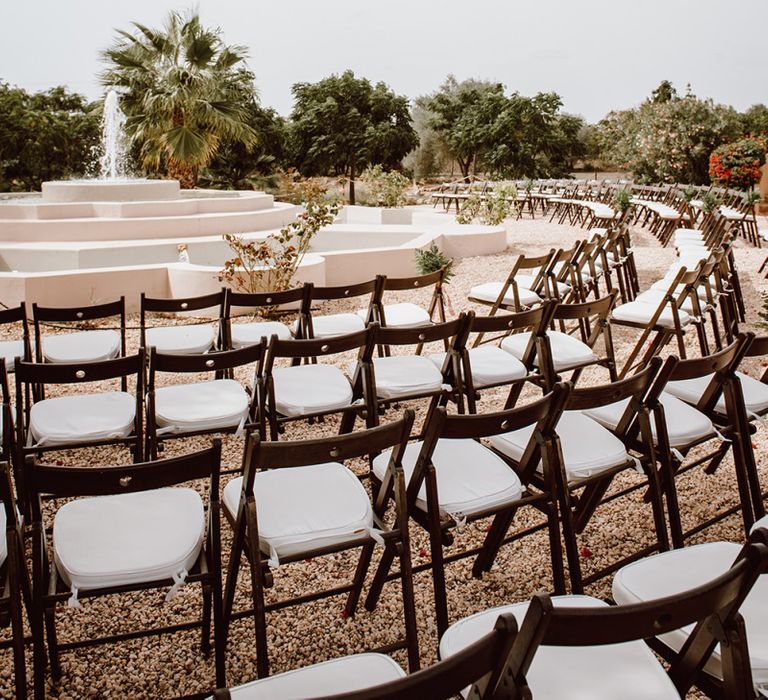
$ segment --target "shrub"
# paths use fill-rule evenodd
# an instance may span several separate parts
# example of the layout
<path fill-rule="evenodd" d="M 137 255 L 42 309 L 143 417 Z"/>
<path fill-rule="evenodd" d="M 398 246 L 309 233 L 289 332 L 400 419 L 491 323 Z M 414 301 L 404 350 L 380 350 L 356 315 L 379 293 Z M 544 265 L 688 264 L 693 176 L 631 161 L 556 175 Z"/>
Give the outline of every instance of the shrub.
<path fill-rule="evenodd" d="M 715 194 L 711 192 L 704 193 L 701 198 L 703 212 L 710 214 L 717 210 L 721 203 L 721 201 Z"/>
<path fill-rule="evenodd" d="M 471 224 L 480 214 L 483 203 L 482 199 L 478 193 L 473 191 L 469 195 L 465 200 L 459 212 L 457 213 L 456 218 L 457 223 L 462 224 Z"/>
<path fill-rule="evenodd" d="M 320 202 L 327 199 L 335 200 L 327 194 L 326 180 L 318 177 L 304 178 L 294 169 L 278 173 L 275 198 L 281 201 L 299 205 L 309 202 Z"/>
<path fill-rule="evenodd" d="M 453 266 L 454 260 L 443 253 L 433 241 L 427 250 L 416 250 L 415 255 L 417 268 L 420 274 L 425 275 L 443 269 L 444 273 L 443 281 L 447 283 L 453 275 Z"/>
<path fill-rule="evenodd" d="M 632 204 L 631 200 L 632 198 L 632 194 L 630 190 L 626 188 L 621 188 L 623 189 L 616 190 L 613 195 L 613 204 L 614 208 L 623 214 L 625 212 L 629 209 Z"/>
<path fill-rule="evenodd" d="M 396 171 L 385 172 L 380 164 L 365 169 L 359 179 L 368 186 L 369 198 L 365 202 L 368 206 L 393 207 L 403 207 L 406 202 L 406 192 L 410 185 L 410 180 L 402 174 Z"/>
<path fill-rule="evenodd" d="M 234 234 L 225 234 L 224 239 L 236 255 L 226 261 L 217 278 L 237 291 L 252 293 L 262 291 L 281 291 L 289 289 L 297 269 L 310 247 L 312 239 L 321 228 L 333 222 L 339 208 L 336 202 L 328 203 L 316 198 L 306 201 L 304 209 L 293 222 L 263 239 L 253 241 Z"/>
<path fill-rule="evenodd" d="M 713 183 L 724 186 L 747 190 L 752 188 L 761 178 L 761 168 L 765 161 L 766 149 L 766 143 L 762 139 L 752 137 L 723 145 L 713 151 L 709 161 L 709 175 Z"/>
<path fill-rule="evenodd" d="M 471 192 L 465 201 L 461 209 L 456 216 L 456 221 L 461 224 L 470 224 L 476 220 L 485 225 L 493 226 L 501 224 L 504 220 L 517 212 L 517 189 L 515 185 L 496 185 L 491 193 L 484 199 L 476 192 Z"/>

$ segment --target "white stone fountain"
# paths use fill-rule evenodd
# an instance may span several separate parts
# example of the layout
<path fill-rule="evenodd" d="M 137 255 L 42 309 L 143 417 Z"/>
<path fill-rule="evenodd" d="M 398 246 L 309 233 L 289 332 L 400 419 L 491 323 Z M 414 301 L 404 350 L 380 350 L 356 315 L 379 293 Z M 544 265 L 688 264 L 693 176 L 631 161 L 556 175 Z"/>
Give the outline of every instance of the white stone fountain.
<path fill-rule="evenodd" d="M 124 130 L 126 118 L 120 107 L 118 91 L 112 89 L 107 94 L 104 102 L 102 121 L 102 154 L 99 159 L 100 175 L 99 179 L 43 182 L 42 187 L 42 198 L 44 202 L 57 203 L 86 202 L 101 202 L 164 201 L 180 199 L 180 186 L 177 180 L 153 180 L 127 177 L 125 164 L 126 142 Z"/>

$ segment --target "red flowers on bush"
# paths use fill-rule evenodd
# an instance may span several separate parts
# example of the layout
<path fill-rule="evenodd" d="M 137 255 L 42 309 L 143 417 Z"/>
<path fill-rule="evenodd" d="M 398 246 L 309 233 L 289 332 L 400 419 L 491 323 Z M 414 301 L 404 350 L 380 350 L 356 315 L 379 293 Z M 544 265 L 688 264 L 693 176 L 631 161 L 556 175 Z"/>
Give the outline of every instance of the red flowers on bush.
<path fill-rule="evenodd" d="M 721 146 L 711 153 L 709 164 L 709 172 L 710 178 L 714 184 L 746 190 L 751 190 L 761 177 L 761 168 L 765 161 L 766 151 L 766 142 L 763 138 L 751 137 L 739 141 Z"/>

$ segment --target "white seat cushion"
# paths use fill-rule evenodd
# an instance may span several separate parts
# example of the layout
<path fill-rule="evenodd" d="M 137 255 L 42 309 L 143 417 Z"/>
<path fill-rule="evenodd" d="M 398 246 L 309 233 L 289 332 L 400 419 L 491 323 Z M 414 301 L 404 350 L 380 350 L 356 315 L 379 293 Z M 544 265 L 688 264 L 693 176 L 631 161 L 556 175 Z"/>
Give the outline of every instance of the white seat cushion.
<path fill-rule="evenodd" d="M 286 340 L 291 338 L 291 331 L 285 324 L 273 321 L 265 321 L 263 322 L 235 323 L 231 325 L 231 341 L 234 349 L 237 349 L 260 343 L 262 337 L 269 341 L 272 335 L 276 335 L 280 340 Z"/>
<path fill-rule="evenodd" d="M 736 374 L 739 379 L 747 411 L 754 415 L 761 415 L 768 410 L 768 386 L 750 376 L 737 371 Z M 690 404 L 696 405 L 711 381 L 713 374 L 686 380 L 672 381 L 667 384 L 665 391 Z M 715 409 L 718 413 L 725 414 L 726 410 L 725 396 L 721 394 Z"/>
<path fill-rule="evenodd" d="M 414 394 L 440 390 L 443 383 L 442 375 L 433 362 L 425 356 L 411 355 L 379 357 L 373 359 L 373 364 L 377 397 L 385 399 L 391 399 Z"/>
<path fill-rule="evenodd" d="M 571 335 L 559 331 L 547 330 L 555 370 L 559 371 L 592 363 L 599 359 L 592 349 L 579 339 Z M 530 332 L 514 333 L 504 339 L 501 344 L 501 348 L 519 359 L 522 358 L 530 338 Z M 533 361 L 538 367 L 538 354 Z"/>
<path fill-rule="evenodd" d="M 536 281 L 535 277 L 532 275 L 516 275 L 515 280 L 518 286 L 529 290 L 533 287 Z M 568 294 L 571 290 L 570 285 L 564 282 L 557 282 L 558 293 L 562 295 Z M 551 286 L 551 279 L 550 284 Z"/>
<path fill-rule="evenodd" d="M 754 530 L 762 528 L 768 528 L 768 515 L 766 515 L 754 522 L 750 532 L 756 531 Z"/>
<path fill-rule="evenodd" d="M 486 509 L 519 501 L 522 494 L 522 487 L 519 477 L 502 459 L 478 442 L 470 439 L 439 439 L 431 458 L 436 470 L 439 507 L 442 513 L 471 515 Z M 411 479 L 416 461 L 422 447 L 422 441 L 408 443 L 403 460 L 403 465 L 407 484 Z M 392 450 L 387 450 L 373 460 L 373 471 L 379 480 L 383 480 Z M 422 510 L 427 511 L 426 485 L 422 484 L 415 504 Z"/>
<path fill-rule="evenodd" d="M 308 364 L 274 369 L 272 373 L 274 381 L 275 407 L 280 414 L 287 416 L 299 416 L 304 414 L 341 408 L 351 405 L 353 394 L 350 382 L 341 370 L 335 366 L 322 364 Z"/>
<path fill-rule="evenodd" d="M 668 293 L 672 280 L 673 279 L 663 278 L 652 284 L 649 289 L 659 291 L 663 293 Z M 696 291 L 700 299 L 705 300 L 706 298 L 706 291 L 703 287 L 699 287 Z M 678 297 L 684 290 L 684 285 L 679 285 L 673 292 L 673 296 Z"/>
<path fill-rule="evenodd" d="M 42 352 L 46 361 L 54 363 L 73 363 L 87 361 L 97 361 L 111 359 L 119 354 L 121 346 L 121 338 L 119 332 L 112 330 L 94 330 L 47 336 L 42 339 Z"/>
<path fill-rule="evenodd" d="M 699 586 L 726 572 L 736 558 L 741 548 L 738 544 L 727 542 L 710 542 L 658 554 L 627 565 L 616 573 L 613 583 L 613 597 L 619 605 L 627 605 L 678 594 Z M 741 607 L 740 612 L 746 623 L 748 642 L 753 678 L 756 684 L 768 683 L 768 576 L 761 575 Z M 661 636 L 661 640 L 675 651 L 680 649 L 694 627 L 690 626 Z M 704 668 L 708 673 L 721 678 L 721 657 L 718 645 Z"/>
<path fill-rule="evenodd" d="M 678 693 L 661 665 L 644 642 L 641 640 L 608 646 L 540 646 L 534 657 L 526 679 L 535 700 L 616 700 L 680 700 Z M 511 612 L 521 625 L 528 607 L 528 602 L 489 609 L 462 619 L 449 627 L 439 643 L 440 657 L 444 659 L 461 651 L 492 630 L 499 615 Z M 588 596 L 552 596 L 554 607 L 606 607 L 607 603 Z"/>
<path fill-rule="evenodd" d="M 386 327 L 408 328 L 421 326 L 431 324 L 430 316 L 427 310 L 413 303 L 399 303 L 395 304 L 385 304 L 383 307 Z M 367 316 L 368 312 L 366 308 L 357 312 L 364 320 Z"/>
<path fill-rule="evenodd" d="M 370 498 L 357 477 L 341 463 L 332 462 L 302 467 L 282 468 L 258 472 L 254 482 L 260 545 L 263 551 L 271 556 L 284 557 L 300 554 L 316 548 L 367 538 L 373 526 L 373 515 Z M 242 487 L 242 476 L 229 481 L 223 492 L 223 501 L 230 513 L 236 516 Z"/>
<path fill-rule="evenodd" d="M 65 583 L 81 589 L 126 585 L 170 578 L 192 568 L 201 550 L 205 527 L 205 519 L 203 503 L 198 493 L 191 488 L 166 488 L 155 490 L 74 500 L 61 507 L 55 517 L 53 531 L 53 547 L 57 567 Z"/>
<path fill-rule="evenodd" d="M 247 393 L 240 383 L 232 379 L 220 379 L 195 383 L 172 385 L 155 389 L 155 414 L 158 427 L 165 433 L 180 433 L 203 430 L 212 430 L 236 427 L 247 417 L 250 400 Z"/>
<path fill-rule="evenodd" d="M 575 411 L 565 411 L 561 417 L 555 429 L 560 441 L 567 476 L 570 481 L 594 476 L 612 468 L 629 462 L 630 458 L 623 443 L 607 429 L 581 412 Z M 516 461 L 521 459 L 534 431 L 535 424 L 518 430 L 491 437 L 490 442 L 494 448 Z"/>
<path fill-rule="evenodd" d="M 0 341 L 0 357 L 5 360 L 6 369 L 9 373 L 14 371 L 14 366 L 15 358 L 20 357 L 23 361 L 25 352 L 23 340 L 9 340 L 7 341 Z"/>
<path fill-rule="evenodd" d="M 476 388 L 498 383 L 519 381 L 526 378 L 528 373 L 524 364 L 518 359 L 496 346 L 490 345 L 482 345 L 468 350 L 473 383 Z M 441 370 L 447 353 L 435 353 L 429 355 L 429 359 Z"/>
<path fill-rule="evenodd" d="M 37 402 L 32 405 L 30 413 L 30 432 L 34 444 L 42 446 L 64 445 L 76 442 L 93 442 L 130 436 L 134 428 L 136 401 L 135 396 L 122 392 L 105 392 L 97 394 L 86 394 L 56 397 Z"/>
<path fill-rule="evenodd" d="M 666 423 L 671 447 L 681 448 L 705 438 L 715 436 L 714 426 L 709 418 L 692 406 L 665 391 L 660 395 L 660 402 L 664 409 Z M 610 429 L 615 429 L 621 416 L 626 409 L 629 399 L 594 409 L 583 411 L 592 418 Z M 651 420 L 651 425 L 654 441 L 657 441 L 655 421 Z"/>
<path fill-rule="evenodd" d="M 495 303 L 501 293 L 504 286 L 504 282 L 488 282 L 471 288 L 469 294 L 469 298 L 489 303 Z M 518 287 L 518 295 L 519 301 L 522 306 L 531 306 L 542 301 L 538 294 L 524 287 Z M 515 301 L 513 287 L 510 285 L 503 299 L 503 303 L 509 305 L 514 305 Z"/>
<path fill-rule="evenodd" d="M 655 309 L 659 305 L 666 296 L 666 292 L 656 289 L 649 289 L 637 295 L 635 301 L 653 306 Z M 680 307 L 686 314 L 693 315 L 695 311 L 693 307 L 693 302 L 687 295 L 680 306 Z M 700 309 L 703 309 L 703 304 L 700 303 Z"/>
<path fill-rule="evenodd" d="M 173 354 L 197 354 L 206 352 L 213 347 L 215 340 L 215 332 L 213 326 L 208 324 L 200 325 L 184 325 L 150 328 L 146 329 L 146 343 L 148 347 L 155 347 L 158 352 Z"/>
<path fill-rule="evenodd" d="M 400 666 L 389 656 L 376 653 L 362 653 L 354 655 L 338 658 L 264 678 L 230 689 L 230 694 L 233 700 L 302 700 L 308 697 L 332 695 L 356 691 L 395 681 L 406 675 Z"/>
<path fill-rule="evenodd" d="M 328 338 L 360 331 L 365 329 L 365 320 L 356 313 L 342 313 L 324 316 L 312 316 L 312 324 L 314 337 L 319 339 Z"/>
<path fill-rule="evenodd" d="M 647 324 L 657 311 L 658 305 L 645 303 L 638 301 L 632 301 L 615 307 L 612 312 L 612 319 L 618 321 L 625 321 L 642 324 Z M 668 304 L 662 311 L 657 321 L 658 326 L 665 328 L 674 329 L 674 319 Z M 683 327 L 690 323 L 691 317 L 683 310 L 679 310 L 679 318 L 681 326 Z"/>

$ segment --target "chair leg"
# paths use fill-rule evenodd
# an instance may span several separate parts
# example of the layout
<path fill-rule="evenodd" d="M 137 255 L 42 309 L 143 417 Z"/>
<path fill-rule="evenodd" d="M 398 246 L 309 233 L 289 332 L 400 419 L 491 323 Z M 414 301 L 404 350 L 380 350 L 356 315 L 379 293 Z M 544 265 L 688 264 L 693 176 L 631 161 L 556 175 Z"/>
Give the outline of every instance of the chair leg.
<path fill-rule="evenodd" d="M 400 560 L 401 586 L 403 599 L 404 615 L 409 671 L 413 672 L 419 670 L 420 665 L 419 656 L 417 624 L 410 551 L 403 543 L 399 541 L 397 548 Z"/>
<path fill-rule="evenodd" d="M 448 616 L 442 536 L 437 488 L 436 472 L 434 466 L 430 464 L 426 470 L 425 484 L 427 493 L 428 515 L 431 554 L 432 564 L 431 568 L 433 581 L 438 638 L 442 636 L 448 628 Z"/>
<path fill-rule="evenodd" d="M 234 597 L 244 544 L 245 528 L 245 523 L 243 522 L 238 524 L 235 530 L 228 564 L 224 591 L 223 614 L 223 635 L 225 647 L 227 642 L 232 613 Z"/>
<path fill-rule="evenodd" d="M 220 569 L 213 574 L 213 593 L 212 597 L 213 611 L 214 641 L 214 647 L 216 678 L 216 683 L 218 687 L 226 687 L 225 655 L 226 649 L 226 643 L 224 634 L 221 573 Z"/>
<path fill-rule="evenodd" d="M 374 547 L 374 543 L 370 542 L 362 547 L 355 573 L 352 588 L 348 595 L 344 610 L 345 617 L 351 617 L 355 613 L 370 564 Z"/>
<path fill-rule="evenodd" d="M 386 547 L 383 553 L 365 600 L 364 606 L 366 610 L 371 611 L 375 609 L 395 557 L 395 550 L 391 547 Z"/>
<path fill-rule="evenodd" d="M 13 646 L 14 668 L 14 680 L 16 696 L 22 698 L 26 698 L 27 693 L 24 633 L 22 614 L 22 606 L 20 586 L 18 584 L 18 571 L 11 571 L 9 564 L 9 574 L 12 578 L 11 583 L 10 607 L 11 629 Z M 14 558 L 18 563 L 18 556 L 14 553 Z"/>
<path fill-rule="evenodd" d="M 207 658 L 210 654 L 211 647 L 210 642 L 211 621 L 212 607 L 212 589 L 210 583 L 203 583 L 201 587 L 202 599 L 201 634 L 201 648 L 203 655 Z"/>
<path fill-rule="evenodd" d="M 44 614 L 48 651 L 50 663 L 51 673 L 54 683 L 58 683 L 61 678 L 61 670 L 58 647 L 57 636 L 55 626 L 55 608 L 45 608 Z"/>
<path fill-rule="evenodd" d="M 556 595 L 564 595 L 566 591 L 565 574 L 563 560 L 563 551 L 561 542 L 557 507 L 556 502 L 553 501 L 547 504 L 547 525 L 550 547 L 550 555 L 553 574 L 553 587 Z"/>
<path fill-rule="evenodd" d="M 490 571 L 501 547 L 504 539 L 512 523 L 517 510 L 516 507 L 496 514 L 483 543 L 481 551 L 478 554 L 473 565 L 472 574 L 475 578 L 480 578 L 483 572 Z"/>

